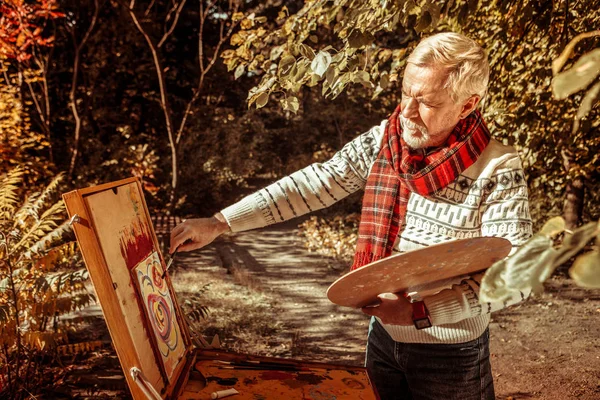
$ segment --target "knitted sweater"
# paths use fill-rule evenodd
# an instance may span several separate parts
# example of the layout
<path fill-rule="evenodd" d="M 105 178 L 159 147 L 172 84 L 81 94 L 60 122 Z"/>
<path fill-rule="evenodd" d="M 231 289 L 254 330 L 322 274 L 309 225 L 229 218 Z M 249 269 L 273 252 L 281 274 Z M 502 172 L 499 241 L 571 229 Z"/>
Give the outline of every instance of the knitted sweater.
<path fill-rule="evenodd" d="M 395 252 L 405 252 L 436 244 L 459 239 L 486 236 L 496 236 L 508 239 L 513 244 L 513 251 L 530 237 L 532 228 L 528 207 L 526 181 L 520 160 L 515 150 L 492 139 L 477 161 L 467 169 L 450 185 L 431 196 L 425 197 L 411 192 L 402 232 L 394 246 Z M 287 220 L 330 205 L 365 186 L 368 174 L 379 152 L 387 120 L 347 144 L 329 160 L 323 163 L 315 163 L 284 178 L 224 209 L 222 213 L 234 233 L 261 227 Z M 530 293 L 522 293 L 509 301 L 498 304 L 479 302 L 478 294 L 482 273 L 456 280 L 443 282 L 438 287 L 413 295 L 423 299 L 430 313 L 433 327 L 417 331 L 413 326 L 382 325 L 394 340 L 409 343 L 462 343 L 479 337 L 488 326 L 491 312 L 521 301 Z"/>

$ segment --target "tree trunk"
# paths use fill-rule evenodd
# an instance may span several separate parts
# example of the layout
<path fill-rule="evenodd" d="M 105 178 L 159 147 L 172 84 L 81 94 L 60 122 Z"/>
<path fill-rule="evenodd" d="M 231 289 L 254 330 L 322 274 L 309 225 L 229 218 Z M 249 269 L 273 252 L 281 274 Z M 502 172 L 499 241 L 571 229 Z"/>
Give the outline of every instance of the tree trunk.
<path fill-rule="evenodd" d="M 584 182 L 584 176 L 579 175 L 567 183 L 565 199 L 563 205 L 563 217 L 566 224 L 566 228 L 571 230 L 581 224 L 584 204 L 585 189 Z M 563 160 L 563 165 L 568 175 L 573 163 L 572 154 L 564 149 L 561 153 Z"/>

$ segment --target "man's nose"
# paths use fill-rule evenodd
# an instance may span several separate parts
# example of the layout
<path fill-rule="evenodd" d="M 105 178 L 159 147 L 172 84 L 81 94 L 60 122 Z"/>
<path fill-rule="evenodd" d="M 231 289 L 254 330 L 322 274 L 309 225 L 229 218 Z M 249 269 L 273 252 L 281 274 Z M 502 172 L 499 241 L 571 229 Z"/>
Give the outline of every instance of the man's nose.
<path fill-rule="evenodd" d="M 405 100 L 404 105 L 402 108 L 402 116 L 406 118 L 412 118 L 418 116 L 418 103 L 415 99 L 411 98 L 409 98 Z"/>

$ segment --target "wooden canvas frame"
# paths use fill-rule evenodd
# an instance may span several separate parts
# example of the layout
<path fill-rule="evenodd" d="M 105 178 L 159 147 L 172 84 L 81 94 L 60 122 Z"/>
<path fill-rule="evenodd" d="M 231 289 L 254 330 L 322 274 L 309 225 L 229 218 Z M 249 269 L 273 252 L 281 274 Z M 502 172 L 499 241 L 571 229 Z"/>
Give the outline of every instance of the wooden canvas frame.
<path fill-rule="evenodd" d="M 128 281 L 123 276 L 128 275 L 133 278 L 132 271 L 121 271 L 122 267 L 116 266 L 114 252 L 105 242 L 113 239 L 102 237 L 107 234 L 101 230 L 102 221 L 109 221 L 119 224 L 119 208 L 103 204 L 101 197 L 108 198 L 125 190 L 137 195 L 139 217 L 146 222 L 148 244 L 159 257 L 162 270 L 165 265 L 146 205 L 141 184 L 137 178 L 130 178 L 115 182 L 70 192 L 63 196 L 69 215 L 76 218 L 73 228 L 80 244 L 81 251 L 97 295 L 116 351 L 134 399 L 143 399 L 147 397 L 129 372 L 134 368 L 141 370 L 149 384 L 164 398 L 175 398 L 183 387 L 194 360 L 194 354 L 188 329 L 181 312 L 168 273 L 164 278 L 173 303 L 174 317 L 179 327 L 184 348 L 179 359 L 172 369 L 165 370 L 152 325 L 140 301 L 142 295 L 134 279 Z M 96 215 L 103 206 L 101 215 Z"/>

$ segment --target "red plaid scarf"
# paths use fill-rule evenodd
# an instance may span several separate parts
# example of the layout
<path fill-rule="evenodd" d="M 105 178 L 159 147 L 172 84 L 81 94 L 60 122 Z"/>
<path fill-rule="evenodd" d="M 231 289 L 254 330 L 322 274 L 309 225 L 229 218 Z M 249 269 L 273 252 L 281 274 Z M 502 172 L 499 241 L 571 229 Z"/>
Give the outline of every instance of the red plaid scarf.
<path fill-rule="evenodd" d="M 393 247 L 405 217 L 410 193 L 415 192 L 423 196 L 427 196 L 445 187 L 458 178 L 459 174 L 474 163 L 490 141 L 490 135 L 479 111 L 475 111 L 457 124 L 443 147 L 432 153 L 426 155 L 411 150 L 402 138 L 402 131 L 399 120 L 400 108 L 399 105 L 389 119 L 384 134 L 382 147 L 368 177 L 364 195 L 356 249 L 352 270 L 391 255 Z"/>

